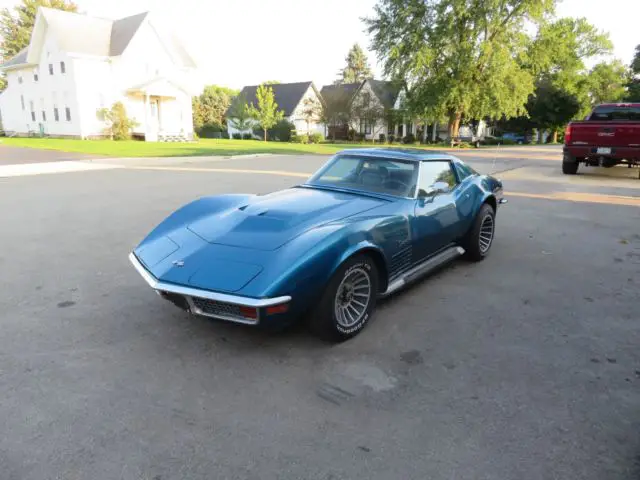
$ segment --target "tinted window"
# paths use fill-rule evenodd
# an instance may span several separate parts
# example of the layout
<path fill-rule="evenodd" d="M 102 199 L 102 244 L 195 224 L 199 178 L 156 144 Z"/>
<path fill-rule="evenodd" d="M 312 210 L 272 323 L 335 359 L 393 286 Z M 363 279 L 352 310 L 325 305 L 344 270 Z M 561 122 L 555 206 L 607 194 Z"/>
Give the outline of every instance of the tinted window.
<path fill-rule="evenodd" d="M 603 107 L 598 107 L 593 111 L 588 120 L 591 121 L 640 121 L 640 107 L 622 106 L 601 106 Z"/>
<path fill-rule="evenodd" d="M 317 185 L 332 186 L 387 194 L 404 197 L 409 197 L 414 195 L 417 178 L 418 163 L 414 162 L 371 157 L 344 155 L 339 155 L 334 158 L 308 181 L 308 185 Z"/>
<path fill-rule="evenodd" d="M 450 162 L 446 161 L 423 161 L 421 167 L 419 184 L 419 188 L 426 191 L 427 189 L 437 182 L 444 182 L 448 184 L 450 189 L 454 187 L 457 183 L 456 177 L 453 170 Z"/>
<path fill-rule="evenodd" d="M 457 172 L 458 178 L 461 181 L 466 178 L 473 175 L 476 175 L 477 173 L 474 169 L 467 165 L 461 162 L 457 162 L 456 161 L 455 166 Z"/>

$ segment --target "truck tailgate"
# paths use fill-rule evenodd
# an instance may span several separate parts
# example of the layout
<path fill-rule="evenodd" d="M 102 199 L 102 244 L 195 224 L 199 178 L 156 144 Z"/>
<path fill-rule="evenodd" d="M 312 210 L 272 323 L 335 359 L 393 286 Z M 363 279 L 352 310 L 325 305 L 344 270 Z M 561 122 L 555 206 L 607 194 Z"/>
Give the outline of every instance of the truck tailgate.
<path fill-rule="evenodd" d="M 583 122 L 572 122 L 570 145 L 587 145 L 599 147 L 623 147 L 627 146 L 640 147 L 640 123 L 630 122 L 603 122 L 585 121 Z"/>

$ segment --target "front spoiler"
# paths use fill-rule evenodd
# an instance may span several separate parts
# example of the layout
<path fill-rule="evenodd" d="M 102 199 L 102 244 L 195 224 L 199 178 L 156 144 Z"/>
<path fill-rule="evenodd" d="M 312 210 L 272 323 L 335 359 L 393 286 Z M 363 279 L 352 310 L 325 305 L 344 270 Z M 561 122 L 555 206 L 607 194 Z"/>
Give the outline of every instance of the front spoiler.
<path fill-rule="evenodd" d="M 244 324 L 257 324 L 260 317 L 260 309 L 271 306 L 283 304 L 291 301 L 291 296 L 283 296 L 271 298 L 256 298 L 227 294 L 173 284 L 160 281 L 149 272 L 132 252 L 129 255 L 129 259 L 138 272 L 149 285 L 160 294 L 167 293 L 179 295 L 184 297 L 188 304 L 191 312 L 196 314 Z M 230 304 L 235 306 L 248 307 L 257 309 L 258 315 L 256 319 L 240 318 L 233 316 L 217 314 L 208 314 L 197 307 L 192 298 L 208 300 L 225 304 Z"/>

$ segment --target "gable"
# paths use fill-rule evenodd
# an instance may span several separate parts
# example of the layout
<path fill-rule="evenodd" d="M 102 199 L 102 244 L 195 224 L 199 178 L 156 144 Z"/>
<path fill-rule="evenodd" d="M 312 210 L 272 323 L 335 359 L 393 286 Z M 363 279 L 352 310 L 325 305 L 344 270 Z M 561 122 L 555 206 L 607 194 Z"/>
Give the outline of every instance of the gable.
<path fill-rule="evenodd" d="M 305 94 L 312 85 L 312 81 L 305 82 L 282 84 L 274 84 L 269 86 L 273 89 L 275 101 L 278 105 L 278 109 L 283 111 L 285 117 L 291 116 Z M 252 104 L 257 105 L 257 99 L 256 94 L 258 85 L 247 86 L 242 89 L 240 96 L 244 96 L 248 105 Z"/>

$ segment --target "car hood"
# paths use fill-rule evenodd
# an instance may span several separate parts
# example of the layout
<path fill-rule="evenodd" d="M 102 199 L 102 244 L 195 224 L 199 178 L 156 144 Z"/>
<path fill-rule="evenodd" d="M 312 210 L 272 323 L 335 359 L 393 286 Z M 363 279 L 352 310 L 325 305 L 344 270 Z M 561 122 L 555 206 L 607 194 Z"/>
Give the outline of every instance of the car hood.
<path fill-rule="evenodd" d="M 225 210 L 202 216 L 186 226 L 190 231 L 211 244 L 269 251 L 277 249 L 299 235 L 312 228 L 358 214 L 376 207 L 387 202 L 381 199 L 334 191 L 297 187 L 266 195 L 251 197 L 240 204 Z"/>

